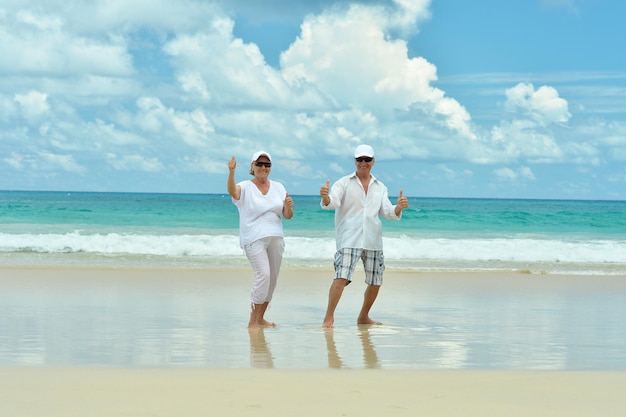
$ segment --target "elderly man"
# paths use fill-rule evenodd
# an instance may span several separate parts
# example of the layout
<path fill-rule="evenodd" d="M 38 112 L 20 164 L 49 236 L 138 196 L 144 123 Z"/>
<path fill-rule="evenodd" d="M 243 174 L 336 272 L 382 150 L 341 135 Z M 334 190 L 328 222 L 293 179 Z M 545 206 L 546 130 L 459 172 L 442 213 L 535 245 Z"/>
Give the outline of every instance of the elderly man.
<path fill-rule="evenodd" d="M 336 251 L 334 263 L 335 277 L 330 288 L 327 309 L 323 324 L 324 328 L 332 328 L 334 324 L 334 313 L 344 289 L 351 281 L 356 265 L 360 259 L 364 264 L 366 288 L 362 307 L 357 319 L 357 324 L 382 324 L 369 318 L 369 312 L 375 301 L 382 283 L 385 266 L 383 257 L 382 224 L 379 214 L 385 218 L 392 220 L 399 220 L 403 210 L 408 207 L 408 200 L 400 190 L 397 204 L 393 205 L 389 199 L 386 186 L 370 173 L 375 163 L 374 149 L 368 145 L 359 145 L 354 152 L 356 171 L 339 179 L 331 188 L 329 180 L 320 188 L 321 208 L 328 210 L 335 210 Z"/>

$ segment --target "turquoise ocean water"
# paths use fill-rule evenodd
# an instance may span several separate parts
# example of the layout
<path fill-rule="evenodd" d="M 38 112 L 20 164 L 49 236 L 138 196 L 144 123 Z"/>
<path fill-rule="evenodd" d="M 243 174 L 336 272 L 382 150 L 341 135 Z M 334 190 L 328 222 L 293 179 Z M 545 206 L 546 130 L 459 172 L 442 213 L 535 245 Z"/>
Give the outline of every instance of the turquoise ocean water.
<path fill-rule="evenodd" d="M 170 194 L 0 191 L 0 265 L 107 265 L 165 267 L 172 266 L 189 268 L 247 266 L 247 261 L 238 245 L 238 212 L 227 194 Z M 388 268 L 415 271 L 521 271 L 535 273 L 556 273 L 606 275 L 626 274 L 626 201 L 591 201 L 410 198 L 410 205 L 400 221 L 383 221 L 385 253 Z M 318 196 L 295 196 L 295 218 L 285 222 L 286 250 L 283 266 L 293 268 L 330 268 L 334 249 L 333 212 L 320 210 Z"/>

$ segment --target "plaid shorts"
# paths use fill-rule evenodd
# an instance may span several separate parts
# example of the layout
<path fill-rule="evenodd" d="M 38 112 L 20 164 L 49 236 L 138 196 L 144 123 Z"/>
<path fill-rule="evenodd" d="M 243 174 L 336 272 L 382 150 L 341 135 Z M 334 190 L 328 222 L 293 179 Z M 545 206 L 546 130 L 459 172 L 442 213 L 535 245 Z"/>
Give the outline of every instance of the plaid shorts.
<path fill-rule="evenodd" d="M 361 259 L 364 266 L 366 284 L 380 286 L 383 280 L 383 273 L 385 269 L 383 250 L 369 250 L 357 248 L 342 248 L 335 253 L 334 266 L 336 274 L 334 278 L 344 278 L 348 280 L 346 285 L 350 283 L 358 261 Z"/>

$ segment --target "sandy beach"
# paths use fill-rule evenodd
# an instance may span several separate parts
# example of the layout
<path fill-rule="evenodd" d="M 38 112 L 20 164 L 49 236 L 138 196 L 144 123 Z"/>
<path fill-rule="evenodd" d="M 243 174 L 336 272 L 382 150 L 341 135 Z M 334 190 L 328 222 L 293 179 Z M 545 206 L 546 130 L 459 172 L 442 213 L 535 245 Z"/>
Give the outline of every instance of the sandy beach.
<path fill-rule="evenodd" d="M 626 337 L 623 322 L 626 294 L 626 279 L 622 276 L 566 276 L 508 273 L 445 274 L 389 271 L 372 315 L 384 324 L 364 329 L 354 323 L 364 287 L 360 276 L 347 288 L 336 314 L 336 329 L 325 332 L 320 325 L 332 272 L 316 270 L 284 270 L 268 318 L 277 322 L 278 327 L 250 333 L 246 328 L 248 295 L 252 277 L 248 269 L 32 268 L 0 268 L 0 329 L 0 400 L 2 414 L 15 417 L 38 416 L 270 416 L 369 415 L 418 416 L 622 416 L 626 407 L 626 359 L 623 348 Z"/>
<path fill-rule="evenodd" d="M 623 416 L 626 402 L 623 397 L 626 381 L 625 373 L 569 372 L 400 371 L 344 371 L 322 370 L 298 371 L 272 370 L 149 370 L 28 368 L 24 369 L 0 369 L 0 400 L 4 415 L 16 417 L 126 416 L 141 417 L 256 416 L 264 417 L 289 416 L 433 416 L 522 417 L 565 416 L 570 417 Z"/>

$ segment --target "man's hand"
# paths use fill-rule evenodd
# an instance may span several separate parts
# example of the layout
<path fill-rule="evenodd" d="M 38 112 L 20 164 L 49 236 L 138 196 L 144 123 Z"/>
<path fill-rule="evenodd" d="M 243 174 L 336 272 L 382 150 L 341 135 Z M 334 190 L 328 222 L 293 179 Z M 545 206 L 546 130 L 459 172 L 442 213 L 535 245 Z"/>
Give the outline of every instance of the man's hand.
<path fill-rule="evenodd" d="M 401 190 L 400 189 L 395 212 L 398 217 L 402 211 L 408 207 L 408 200 L 407 198 L 403 196 L 403 191 Z"/>
<path fill-rule="evenodd" d="M 320 195 L 322 198 L 323 205 L 326 206 L 330 203 L 329 192 L 330 186 L 330 182 L 331 181 L 327 180 L 325 185 L 320 188 Z"/>

